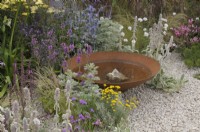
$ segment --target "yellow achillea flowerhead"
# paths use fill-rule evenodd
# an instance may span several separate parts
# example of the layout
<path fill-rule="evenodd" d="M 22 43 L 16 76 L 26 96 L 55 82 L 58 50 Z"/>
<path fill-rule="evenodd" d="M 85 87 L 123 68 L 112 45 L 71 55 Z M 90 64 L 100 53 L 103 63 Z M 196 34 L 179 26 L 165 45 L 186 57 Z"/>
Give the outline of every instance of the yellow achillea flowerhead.
<path fill-rule="evenodd" d="M 120 87 L 121 86 L 116 86 L 112 85 L 108 86 L 105 84 L 104 85 L 105 89 L 102 89 L 101 92 L 102 95 L 101 100 L 103 100 L 108 104 L 110 105 L 113 111 L 113 112 L 117 110 L 117 106 L 118 107 L 120 106 L 125 108 L 125 109 L 129 108 L 127 109 L 135 108 L 136 106 L 135 99 L 127 100 L 126 99 L 124 104 L 121 100 L 121 95 L 120 97 L 121 91 L 119 91 Z"/>

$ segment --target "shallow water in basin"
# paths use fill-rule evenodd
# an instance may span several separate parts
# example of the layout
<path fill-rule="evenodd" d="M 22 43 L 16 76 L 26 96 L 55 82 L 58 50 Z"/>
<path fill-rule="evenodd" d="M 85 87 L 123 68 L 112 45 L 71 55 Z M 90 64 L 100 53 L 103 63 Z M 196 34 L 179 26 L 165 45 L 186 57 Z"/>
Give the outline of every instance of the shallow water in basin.
<path fill-rule="evenodd" d="M 97 67 L 98 65 L 98 76 L 100 77 L 100 81 L 106 83 L 112 83 L 107 79 L 106 75 L 111 72 L 116 68 L 119 72 L 123 74 L 127 77 L 129 79 L 123 82 L 119 82 L 119 83 L 130 82 L 135 82 L 143 80 L 151 76 L 151 73 L 149 69 L 143 65 L 139 64 L 141 63 L 125 62 L 119 61 L 115 61 L 109 60 L 111 61 L 98 61 L 94 62 Z M 81 72 L 83 72 L 83 66 L 81 66 Z M 74 71 L 78 71 L 78 68 L 74 70 Z M 117 81 L 116 83 L 118 83 Z"/>

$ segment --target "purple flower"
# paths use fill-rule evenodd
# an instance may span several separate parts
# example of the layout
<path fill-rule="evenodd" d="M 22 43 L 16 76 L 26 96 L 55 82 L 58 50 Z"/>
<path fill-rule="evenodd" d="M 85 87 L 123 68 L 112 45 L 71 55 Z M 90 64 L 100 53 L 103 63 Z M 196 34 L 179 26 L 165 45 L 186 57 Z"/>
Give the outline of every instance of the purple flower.
<path fill-rule="evenodd" d="M 78 49 L 77 53 L 79 57 L 82 53 L 82 50 L 80 49 Z"/>
<path fill-rule="evenodd" d="M 100 119 L 97 119 L 93 124 L 93 125 L 97 125 L 97 126 L 101 125 L 101 123 Z"/>
<path fill-rule="evenodd" d="M 70 29 L 67 31 L 67 35 L 70 36 L 72 35 L 72 29 Z"/>
<path fill-rule="evenodd" d="M 67 62 L 68 61 L 64 60 L 62 62 L 62 67 L 64 71 L 66 71 L 68 66 Z"/>
<path fill-rule="evenodd" d="M 81 120 L 85 120 L 85 117 L 81 114 L 79 114 L 79 119 Z"/>
<path fill-rule="evenodd" d="M 92 108 L 89 110 L 92 112 L 94 112 L 94 109 Z"/>
<path fill-rule="evenodd" d="M 82 75 L 82 72 L 78 72 L 76 76 L 79 77 Z"/>
<path fill-rule="evenodd" d="M 75 123 L 77 121 L 73 118 L 75 117 L 71 115 L 70 117 L 70 121 L 71 123 Z"/>
<path fill-rule="evenodd" d="M 84 86 L 85 82 L 83 79 L 80 84 L 83 86 Z"/>
<path fill-rule="evenodd" d="M 31 42 L 32 45 L 36 45 L 38 43 L 37 38 L 32 37 Z"/>
<path fill-rule="evenodd" d="M 90 79 L 91 79 L 95 76 L 91 73 L 90 73 L 86 76 Z"/>
<path fill-rule="evenodd" d="M 80 98 L 79 103 L 83 105 L 87 105 L 87 102 L 84 100 L 81 99 Z"/>
<path fill-rule="evenodd" d="M 53 33 L 53 29 L 49 31 L 48 30 L 47 35 L 49 37 L 51 37 Z"/>
<path fill-rule="evenodd" d="M 48 50 L 52 50 L 53 48 L 52 44 L 51 46 L 50 44 L 48 47 Z"/>
<path fill-rule="evenodd" d="M 70 51 L 73 51 L 74 49 L 74 44 L 70 44 L 69 47 Z"/>
<path fill-rule="evenodd" d="M 77 56 L 76 60 L 78 64 L 81 62 L 81 56 Z"/>
<path fill-rule="evenodd" d="M 93 46 L 88 45 L 87 50 L 87 54 L 91 54 L 93 52 L 92 47 Z"/>
<path fill-rule="evenodd" d="M 72 97 L 71 100 L 74 101 L 77 99 L 74 97 Z"/>
<path fill-rule="evenodd" d="M 67 132 L 66 128 L 64 128 L 63 127 L 62 132 Z"/>
<path fill-rule="evenodd" d="M 79 130 L 78 131 L 80 130 L 80 126 L 75 126 L 75 130 Z"/>

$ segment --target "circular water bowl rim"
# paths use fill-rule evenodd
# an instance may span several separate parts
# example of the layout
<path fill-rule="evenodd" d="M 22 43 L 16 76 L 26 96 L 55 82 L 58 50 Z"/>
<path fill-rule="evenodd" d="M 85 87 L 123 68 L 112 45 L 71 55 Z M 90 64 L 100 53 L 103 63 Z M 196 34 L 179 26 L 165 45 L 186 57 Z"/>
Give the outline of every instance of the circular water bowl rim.
<path fill-rule="evenodd" d="M 119 51 L 100 51 L 98 52 L 94 52 L 88 56 L 93 56 L 94 56 L 98 54 L 105 54 L 103 53 L 110 54 L 114 53 L 121 54 L 128 54 L 132 56 L 138 56 L 152 60 L 155 64 L 156 62 L 158 66 L 158 69 L 156 73 L 154 75 L 151 70 L 152 69 L 150 69 L 146 66 L 138 61 L 129 61 L 121 59 L 116 58 L 115 61 L 117 60 L 118 61 L 124 61 L 126 64 L 126 62 L 130 63 L 129 62 L 133 64 L 133 63 L 138 64 L 144 67 L 148 70 L 150 70 L 150 73 L 148 77 L 137 81 L 131 80 L 133 81 L 127 81 L 116 83 L 101 81 L 102 80 L 95 81 L 96 84 L 101 85 L 105 84 L 108 85 L 124 85 L 133 83 L 137 83 L 137 84 L 141 83 L 145 81 L 147 81 L 154 77 L 160 70 L 160 65 L 159 61 L 158 61 L 153 58 L 146 56 L 142 54 L 136 53 L 125 52 Z M 87 62 L 79 65 L 82 67 L 89 63 L 94 63 L 94 65 L 96 61 L 95 60 Z M 109 62 L 110 59 L 102 59 L 97 60 L 98 62 L 100 61 Z M 88 55 L 87 54 L 83 54 L 82 57 L 87 57 Z M 76 59 L 77 56 L 75 56 L 70 59 Z M 80 80 L 80 79 L 76 78 L 74 79 Z M 81 81 L 82 80 L 84 79 L 81 79 Z M 80 62 L 82 63 L 82 61 Z M 72 70 L 73 72 L 73 69 Z M 98 69 L 97 70 L 98 72 Z"/>

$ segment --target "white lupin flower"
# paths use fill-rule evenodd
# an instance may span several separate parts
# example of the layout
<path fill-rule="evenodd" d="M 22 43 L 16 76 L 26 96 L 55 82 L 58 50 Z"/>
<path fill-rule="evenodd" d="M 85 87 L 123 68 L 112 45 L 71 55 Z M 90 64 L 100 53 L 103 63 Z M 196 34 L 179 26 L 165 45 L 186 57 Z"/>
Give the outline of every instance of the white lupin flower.
<path fill-rule="evenodd" d="M 139 23 L 140 22 L 143 22 L 143 19 L 142 18 L 138 18 Z"/>
<path fill-rule="evenodd" d="M 146 29 L 145 27 L 143 30 L 144 32 L 148 30 Z"/>
<path fill-rule="evenodd" d="M 130 26 L 128 26 L 128 30 L 132 31 L 130 30 L 132 30 L 132 27 Z"/>
<path fill-rule="evenodd" d="M 122 41 L 127 42 L 128 42 L 128 39 L 125 39 Z"/>
<path fill-rule="evenodd" d="M 123 36 L 125 36 L 125 33 L 123 32 L 121 32 L 121 36 L 125 37 Z"/>
<path fill-rule="evenodd" d="M 120 32 L 124 27 L 122 26 L 122 24 L 119 28 Z"/>
<path fill-rule="evenodd" d="M 196 17 L 196 20 L 199 20 L 199 17 Z"/>
<path fill-rule="evenodd" d="M 176 14 L 176 12 L 173 12 L 173 16 L 177 15 Z"/>
<path fill-rule="evenodd" d="M 144 16 L 143 21 L 147 21 L 148 20 L 146 16 L 145 18 Z"/>
<path fill-rule="evenodd" d="M 147 37 L 149 36 L 149 33 L 145 32 L 144 31 L 144 36 Z"/>

